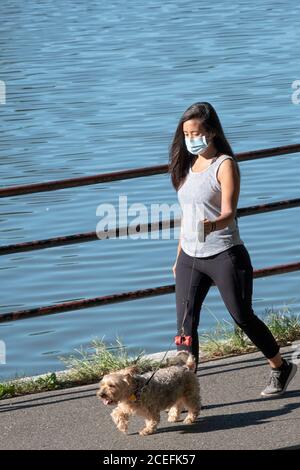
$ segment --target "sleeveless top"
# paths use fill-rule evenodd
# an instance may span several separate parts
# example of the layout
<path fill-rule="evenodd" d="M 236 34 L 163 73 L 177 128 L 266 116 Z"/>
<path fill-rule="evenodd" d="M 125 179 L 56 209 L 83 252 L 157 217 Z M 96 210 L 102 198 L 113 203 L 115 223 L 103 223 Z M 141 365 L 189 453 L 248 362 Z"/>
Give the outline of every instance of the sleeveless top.
<path fill-rule="evenodd" d="M 181 228 L 181 247 L 185 253 L 191 256 L 202 257 L 210 256 L 221 252 L 234 245 L 241 244 L 245 244 L 240 237 L 237 216 L 226 228 L 219 230 L 215 230 L 204 237 L 204 232 L 203 223 L 199 223 L 200 220 L 208 219 L 212 222 L 221 215 L 221 186 L 216 177 L 218 168 L 223 161 L 227 159 L 234 160 L 232 156 L 224 154 L 213 159 L 209 167 L 200 172 L 193 172 L 191 168 L 177 194 L 182 213 Z"/>

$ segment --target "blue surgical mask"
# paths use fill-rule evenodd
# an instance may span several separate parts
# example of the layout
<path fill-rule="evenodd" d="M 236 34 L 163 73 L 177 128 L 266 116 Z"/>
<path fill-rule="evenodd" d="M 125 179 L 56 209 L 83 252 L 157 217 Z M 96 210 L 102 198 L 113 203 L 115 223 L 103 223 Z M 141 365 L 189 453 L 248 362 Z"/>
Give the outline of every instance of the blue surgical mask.
<path fill-rule="evenodd" d="M 201 137 L 197 137 L 191 138 L 185 137 L 185 143 L 187 148 L 190 153 L 194 155 L 198 155 L 201 151 L 205 150 L 208 146 L 205 136 Z"/>

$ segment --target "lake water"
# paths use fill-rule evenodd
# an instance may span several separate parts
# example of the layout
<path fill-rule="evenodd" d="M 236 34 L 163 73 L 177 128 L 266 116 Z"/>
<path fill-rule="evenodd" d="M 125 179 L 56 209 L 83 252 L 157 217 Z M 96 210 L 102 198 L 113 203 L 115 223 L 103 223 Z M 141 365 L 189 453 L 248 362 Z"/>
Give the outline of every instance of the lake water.
<path fill-rule="evenodd" d="M 292 102 L 292 83 L 300 78 L 299 47 L 299 6 L 292 0 L 252 2 L 239 0 L 206 2 L 184 1 L 64 1 L 2 0 L 0 5 L 1 27 L 1 79 L 6 85 L 6 104 L 0 105 L 1 171 L 1 187 L 33 183 L 167 163 L 169 145 L 179 118 L 185 109 L 195 101 L 209 101 L 215 106 L 227 136 L 235 152 L 299 143 L 300 106 Z M 0 313 L 175 283 L 172 272 L 178 242 L 173 232 L 168 239 L 113 239 L 1 256 Z M 175 294 L 0 324 L 0 339 L 6 343 L 6 364 L 0 364 L 1 379 L 25 374 L 29 375 L 62 369 L 63 365 L 58 356 L 73 352 L 75 348 L 87 348 L 93 338 L 104 338 L 110 345 L 118 335 L 131 353 L 142 350 L 148 353 L 166 350 L 175 333 Z M 177 204 L 177 197 L 167 174 L 1 199 L 0 216 L 1 245 L 16 243 L 95 230 L 99 219 L 95 210 L 102 202 L 117 205 L 120 194 L 128 197 L 128 205 L 141 202 L 148 208 L 154 203 Z M 299 260 L 299 208 L 239 218 L 240 233 L 249 252 L 255 269 Z M 239 207 L 299 197 L 299 153 L 240 163 L 242 179 Z M 253 307 L 262 316 L 267 308 L 288 308 L 299 314 L 299 271 L 254 280 Z M 200 333 L 214 329 L 216 318 L 231 320 L 216 288 L 211 287 L 201 313 Z"/>

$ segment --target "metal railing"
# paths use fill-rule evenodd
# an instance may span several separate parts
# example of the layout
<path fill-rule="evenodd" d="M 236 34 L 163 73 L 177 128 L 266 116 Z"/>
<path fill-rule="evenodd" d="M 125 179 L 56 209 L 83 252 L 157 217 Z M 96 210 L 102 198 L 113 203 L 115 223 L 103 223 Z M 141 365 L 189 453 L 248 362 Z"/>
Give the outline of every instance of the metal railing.
<path fill-rule="evenodd" d="M 0 314 L 0 323 L 76 310 L 149 297 L 168 294 L 175 292 L 175 284 L 162 286 L 74 301 L 65 302 L 53 305 L 9 312 Z M 76 178 L 41 183 L 0 188 L 0 197 L 8 197 L 67 188 L 101 183 L 139 177 L 168 173 L 168 164 L 146 168 L 139 168 Z M 111 237 L 108 231 L 79 233 L 42 240 L 37 240 L 4 246 L 0 246 L 0 255 L 37 250 L 79 243 L 104 240 L 110 238 L 118 238 L 120 234 L 128 233 L 129 227 L 116 227 Z M 246 207 L 237 209 L 237 217 L 241 217 L 261 213 L 291 208 L 300 206 L 300 198 L 284 200 L 271 203 Z M 286 146 L 264 149 L 236 154 L 236 160 L 243 161 L 300 152 L 300 143 Z M 300 262 L 291 263 L 267 267 L 253 271 L 253 277 L 257 278 L 300 270 Z M 152 224 L 141 224 L 137 226 L 139 232 L 151 232 L 180 226 L 180 219 L 171 219 L 167 221 L 158 221 Z"/>

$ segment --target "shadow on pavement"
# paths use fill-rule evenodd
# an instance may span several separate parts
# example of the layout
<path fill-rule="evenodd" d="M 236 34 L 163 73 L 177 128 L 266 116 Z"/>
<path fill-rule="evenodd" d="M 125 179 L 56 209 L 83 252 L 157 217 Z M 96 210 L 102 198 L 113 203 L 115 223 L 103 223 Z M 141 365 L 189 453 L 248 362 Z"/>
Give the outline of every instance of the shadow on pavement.
<path fill-rule="evenodd" d="M 237 428 L 243 428 L 249 426 L 257 425 L 266 423 L 271 418 L 283 416 L 300 407 L 300 403 L 295 404 L 287 404 L 280 408 L 275 410 L 266 410 L 254 411 L 231 414 L 226 414 L 213 416 L 201 417 L 192 425 L 174 425 L 171 427 L 162 427 L 158 428 L 157 433 L 174 432 L 178 432 L 182 434 L 193 433 L 204 433 Z"/>

